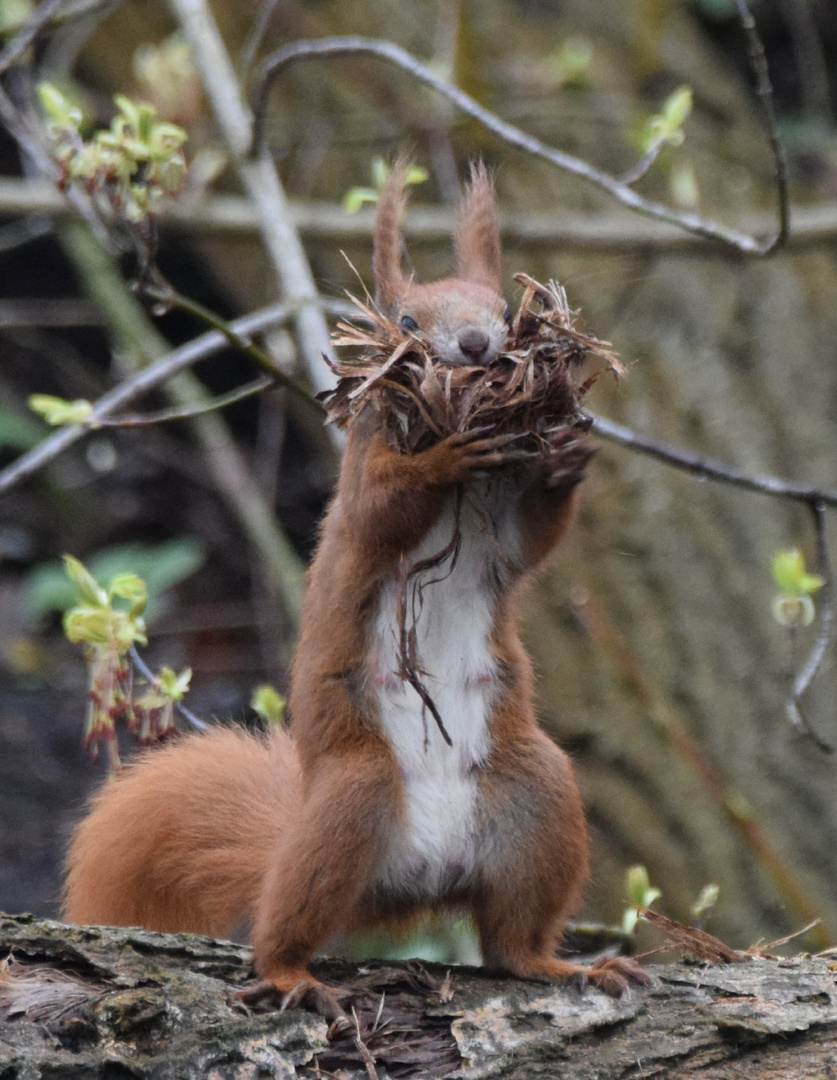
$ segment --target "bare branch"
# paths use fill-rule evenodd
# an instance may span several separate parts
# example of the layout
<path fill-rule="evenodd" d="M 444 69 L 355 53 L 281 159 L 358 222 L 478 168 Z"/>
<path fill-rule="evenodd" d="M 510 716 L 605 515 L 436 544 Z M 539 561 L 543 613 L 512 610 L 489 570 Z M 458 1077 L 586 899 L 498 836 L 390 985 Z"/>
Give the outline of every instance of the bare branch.
<path fill-rule="evenodd" d="M 505 243 L 536 249 L 559 245 L 562 249 L 615 253 L 647 251 L 717 257 L 717 247 L 668 223 L 643 219 L 624 213 L 609 214 L 576 212 L 544 213 L 503 209 L 500 232 Z M 260 229 L 259 217 L 248 199 L 226 193 L 191 198 L 187 193 L 166 207 L 160 218 L 160 229 L 188 229 L 199 234 L 212 233 L 253 234 Z M 322 240 L 333 244 L 361 242 L 371 239 L 374 212 L 365 209 L 351 214 L 334 202 L 309 202 L 288 203 L 289 216 L 296 230 L 306 240 Z M 0 177 L 0 215 L 47 213 L 58 219 L 72 212 L 54 184 L 39 178 Z M 794 251 L 821 245 L 837 238 L 837 203 L 832 201 L 793 209 L 793 229 L 785 248 Z M 444 207 L 415 205 L 406 213 L 402 231 L 407 243 L 448 243 L 455 222 L 454 212 Z M 775 215 L 755 211 L 742 216 L 742 227 L 753 236 L 768 232 Z M 42 235 L 48 225 L 38 227 L 34 235 Z M 21 236 L 14 243 L 23 243 L 27 237 Z M 0 250 L 6 249 L 0 234 Z"/>
<path fill-rule="evenodd" d="M 99 423 L 200 360 L 228 346 L 228 336 L 217 330 L 213 330 L 176 349 L 147 366 L 103 396 L 94 405 L 89 422 L 84 425 L 73 425 L 59 429 L 14 462 L 0 473 L 0 494 L 33 475 L 86 435 Z M 291 317 L 292 309 L 288 304 L 277 304 L 250 314 L 232 323 L 232 327 L 240 334 L 254 333 L 285 322 Z"/>
<path fill-rule="evenodd" d="M 825 510 L 837 508 L 837 491 L 783 481 L 774 477 L 748 475 L 718 461 L 702 457 L 638 435 L 629 429 L 604 418 L 594 417 L 592 430 L 604 438 L 697 476 L 770 496 L 804 503 L 813 514 L 817 542 L 818 570 L 824 581 L 819 608 L 819 625 L 816 639 L 807 660 L 794 679 L 786 707 L 788 720 L 823 751 L 831 754 L 835 749 L 814 732 L 800 708 L 800 700 L 810 687 L 817 675 L 834 638 L 834 578 L 825 535 Z"/>
<path fill-rule="evenodd" d="M 837 508 L 837 490 L 816 487 L 812 485 L 785 481 L 769 476 L 750 475 L 716 460 L 703 457 L 639 435 L 630 429 L 613 421 L 597 416 L 593 418 L 592 430 L 608 440 L 655 458 L 664 463 L 686 471 L 694 475 L 771 496 L 800 502 L 810 505 L 820 504 L 824 507 Z"/>
<path fill-rule="evenodd" d="M 775 165 L 778 201 L 779 229 L 773 240 L 761 253 L 766 256 L 785 244 L 790 230 L 790 211 L 786 160 L 778 135 L 771 83 L 764 49 L 754 21 L 745 0 L 735 0 L 740 19 L 748 42 L 748 56 L 756 81 L 756 89 L 766 124 L 768 141 Z"/>
<path fill-rule="evenodd" d="M 278 367 L 271 356 L 247 337 L 236 332 L 230 323 L 205 306 L 194 300 L 181 294 L 166 282 L 160 287 L 146 285 L 141 288 L 142 293 L 163 305 L 165 309 L 175 307 L 194 315 L 210 326 L 224 334 L 231 345 L 246 354 L 270 376 L 269 380 L 277 382 L 315 410 L 321 411 L 321 407 L 313 396 L 294 379 Z"/>
<path fill-rule="evenodd" d="M 274 384 L 274 378 L 264 375 L 230 392 L 215 397 L 204 403 L 191 406 L 175 407 L 147 414 L 122 416 L 99 420 L 96 426 L 116 428 L 150 426 L 160 423 L 193 418 L 212 411 L 217 411 L 261 392 Z"/>
<path fill-rule="evenodd" d="M 242 184 L 255 207 L 265 245 L 287 300 L 293 305 L 300 352 L 310 379 L 317 391 L 331 388 L 331 377 L 322 355 L 333 358 L 328 328 L 322 314 L 317 288 L 304 250 L 290 215 L 285 195 L 273 164 L 265 157 L 254 158 L 248 155 L 251 139 L 251 117 L 242 96 L 235 72 L 209 8 L 203 0 L 170 0 L 170 4 L 189 43 L 220 129 L 233 158 Z"/>
<path fill-rule="evenodd" d="M 244 81 L 262 41 L 277 4 L 278 0 L 261 0 L 250 30 L 239 55 L 238 66 L 243 81 Z"/>
<path fill-rule="evenodd" d="M 660 221 L 665 221 L 698 236 L 723 243 L 743 253 L 761 256 L 773 251 L 785 240 L 781 214 L 779 230 L 771 237 L 761 240 L 698 215 L 679 211 L 639 195 L 628 185 L 583 160 L 548 145 L 508 123 L 482 106 L 466 93 L 442 78 L 399 46 L 387 41 L 357 36 L 346 36 L 294 42 L 275 51 L 261 65 L 252 98 L 255 118 L 252 153 L 260 156 L 263 150 L 268 97 L 274 79 L 283 68 L 299 60 L 332 57 L 370 55 L 383 59 L 406 71 L 419 82 L 431 87 L 508 144 L 548 162 L 601 188 L 628 208 Z"/>
<path fill-rule="evenodd" d="M 660 155 L 666 144 L 661 141 L 656 143 L 628 170 L 619 178 L 621 183 L 628 185 L 633 185 L 646 176 Z"/>

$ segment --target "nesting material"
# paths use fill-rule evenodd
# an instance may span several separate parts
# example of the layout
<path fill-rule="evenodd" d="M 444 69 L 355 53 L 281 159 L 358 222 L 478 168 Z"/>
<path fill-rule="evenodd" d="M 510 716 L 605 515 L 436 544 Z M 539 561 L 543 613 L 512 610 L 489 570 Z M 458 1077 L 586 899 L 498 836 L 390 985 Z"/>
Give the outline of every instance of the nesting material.
<path fill-rule="evenodd" d="M 515 446 L 515 459 L 548 453 L 551 433 L 566 427 L 588 428 L 591 421 L 582 408 L 583 397 L 598 376 L 582 371 L 588 356 L 599 360 L 617 376 L 625 370 L 607 342 L 576 330 L 564 289 L 552 280 L 545 287 L 527 275 L 518 273 L 514 279 L 525 287 L 521 301 L 512 322 L 507 349 L 488 366 L 453 366 L 432 355 L 420 333 L 408 334 L 370 302 L 355 301 L 370 326 L 341 322 L 333 339 L 340 358 L 331 367 L 339 378 L 336 388 L 322 395 L 329 420 L 343 426 L 366 405 L 382 413 L 392 448 L 405 453 L 420 452 L 452 434 L 480 429 L 521 435 Z"/>

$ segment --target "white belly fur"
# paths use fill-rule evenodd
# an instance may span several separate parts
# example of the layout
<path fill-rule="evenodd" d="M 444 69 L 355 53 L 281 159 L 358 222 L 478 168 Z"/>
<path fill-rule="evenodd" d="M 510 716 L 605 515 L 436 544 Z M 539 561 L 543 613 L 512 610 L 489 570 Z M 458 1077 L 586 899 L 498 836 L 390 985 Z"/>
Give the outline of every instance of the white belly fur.
<path fill-rule="evenodd" d="M 476 865 L 475 818 L 478 767 L 486 760 L 491 748 L 488 724 L 495 698 L 497 666 L 489 645 L 497 596 L 496 577 L 507 578 L 507 559 L 518 561 L 519 545 L 512 505 L 517 493 L 497 479 L 479 482 L 469 489 L 460 512 L 461 547 L 452 573 L 449 561 L 423 573 L 422 603 L 416 623 L 416 640 L 421 682 L 435 704 L 453 745 L 449 747 L 415 689 L 400 674 L 398 600 L 401 586 L 393 579 L 382 591 L 375 623 L 371 673 L 383 729 L 392 745 L 401 770 L 406 799 L 406 825 L 394 835 L 375 882 L 383 891 L 427 902 L 465 885 L 472 876 Z M 454 499 L 408 559 L 409 565 L 435 556 L 449 544 L 455 525 Z"/>

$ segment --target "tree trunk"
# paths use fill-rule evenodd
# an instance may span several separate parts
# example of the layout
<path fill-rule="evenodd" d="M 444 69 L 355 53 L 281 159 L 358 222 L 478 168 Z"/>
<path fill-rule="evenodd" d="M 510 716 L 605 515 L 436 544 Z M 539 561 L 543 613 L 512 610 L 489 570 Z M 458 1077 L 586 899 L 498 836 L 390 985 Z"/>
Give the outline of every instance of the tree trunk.
<path fill-rule="evenodd" d="M 605 880 L 611 906 L 595 914 L 612 918 L 623 894 L 607 869 L 641 861 L 664 892 L 666 907 L 683 917 L 703 885 L 718 880 L 722 889 L 713 927 L 723 937 L 745 946 L 762 937 L 783 935 L 821 915 L 820 944 L 837 940 L 837 835 L 833 758 L 799 736 L 786 719 L 789 664 L 801 665 L 817 628 L 798 631 L 796 642 L 771 617 L 771 559 L 779 549 L 799 546 L 813 568 L 817 561 L 811 515 L 805 508 L 699 480 L 604 443 L 586 484 L 579 527 L 556 558 L 551 573 L 531 597 L 529 642 L 541 672 L 542 713 L 565 744 L 576 751 L 598 845 L 600 882 Z M 747 266 L 720 259 L 663 258 L 647 264 L 613 335 L 631 372 L 618 393 L 594 400 L 595 408 L 647 435 L 756 473 L 833 486 L 837 319 L 837 270 L 831 255 L 805 254 Z M 834 665 L 830 661 L 802 705 L 812 725 L 824 739 L 834 742 Z"/>
<path fill-rule="evenodd" d="M 540 671 L 541 716 L 578 762 L 593 832 L 596 863 L 589 913 L 604 920 L 618 919 L 625 865 L 645 863 L 668 911 L 683 919 L 703 886 L 714 881 L 722 887 L 712 929 L 742 947 L 822 919 L 811 942 L 821 946 L 837 941 L 837 814 L 834 797 L 834 759 L 800 736 L 785 716 L 791 671 L 799 669 L 813 643 L 816 626 L 789 635 L 771 616 L 773 554 L 798 545 L 813 569 L 817 551 L 809 508 L 697 479 L 604 441 L 584 484 L 579 522 L 528 601 L 528 642 Z M 837 397 L 837 263 L 831 250 L 784 253 L 765 261 L 743 260 L 708 244 L 701 254 L 588 255 L 562 251 L 533 262 L 531 253 L 507 253 L 509 268 L 560 279 L 589 327 L 612 342 L 630 371 L 618 387 L 602 376 L 587 400 L 591 409 L 642 434 L 749 471 L 836 488 L 834 406 Z M 744 209 L 770 209 L 776 197 L 762 126 L 739 78 L 719 62 L 672 4 L 657 41 L 659 63 L 670 79 L 690 83 L 697 95 L 684 153 L 697 174 L 701 212 L 735 225 Z M 835 663 L 830 659 L 801 706 L 813 729 L 835 744 Z M 637 17 L 637 4 L 596 7 L 614 22 L 588 31 L 635 42 L 652 30 Z M 602 160 L 593 124 L 576 153 Z M 579 206 L 578 192 L 564 189 L 555 204 Z M 622 64 L 616 77 L 627 79 L 631 67 Z"/>

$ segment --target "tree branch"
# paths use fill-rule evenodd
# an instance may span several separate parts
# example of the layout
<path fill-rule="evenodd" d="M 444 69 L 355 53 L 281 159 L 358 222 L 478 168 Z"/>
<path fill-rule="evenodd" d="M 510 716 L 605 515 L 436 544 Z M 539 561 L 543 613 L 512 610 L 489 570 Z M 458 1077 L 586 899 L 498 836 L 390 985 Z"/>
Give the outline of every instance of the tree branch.
<path fill-rule="evenodd" d="M 756 82 L 756 91 L 766 124 L 768 140 L 775 167 L 778 201 L 779 229 L 772 243 L 761 254 L 769 254 L 785 244 L 790 230 L 790 217 L 787 166 L 785 156 L 778 135 L 771 82 L 764 48 L 746 0 L 734 0 L 748 44 L 748 57 Z"/>
<path fill-rule="evenodd" d="M 630 209 L 660 221 L 668 222 L 697 236 L 720 242 L 745 254 L 763 256 L 773 251 L 784 242 L 786 234 L 787 197 L 781 179 L 784 174 L 779 169 L 780 221 L 778 231 L 771 237 L 761 240 L 698 215 L 682 212 L 641 196 L 629 185 L 611 176 L 587 162 L 548 145 L 501 119 L 458 88 L 442 78 L 402 48 L 388 41 L 356 36 L 346 36 L 294 42 L 273 52 L 262 62 L 252 97 L 255 117 L 252 152 L 258 161 L 263 152 L 268 98 L 274 79 L 287 66 L 302 59 L 367 55 L 383 59 L 409 73 L 413 78 L 435 90 L 508 144 L 597 186 Z"/>
<path fill-rule="evenodd" d="M 231 345 L 247 355 L 270 376 L 270 380 L 278 383 L 315 410 L 322 411 L 321 407 L 308 391 L 276 365 L 271 356 L 248 338 L 237 333 L 229 322 L 204 305 L 179 293 L 166 282 L 160 287 L 145 284 L 141 290 L 143 295 L 160 303 L 166 309 L 173 307 L 188 312 L 223 334 Z"/>
<path fill-rule="evenodd" d="M 592 430 L 607 440 L 652 457 L 666 464 L 698 476 L 763 494 L 813 505 L 820 504 L 824 507 L 837 508 L 837 490 L 821 488 L 808 484 L 791 482 L 765 475 L 750 475 L 714 459 L 704 457 L 637 434 L 629 428 L 602 417 L 594 416 Z"/>
<path fill-rule="evenodd" d="M 0 472 L 0 495 L 35 474 L 66 450 L 94 430 L 98 423 L 110 417 L 118 410 L 124 408 L 204 358 L 220 351 L 229 345 L 227 336 L 219 331 L 213 330 L 166 354 L 139 371 L 100 398 L 94 405 L 88 424 L 64 427 L 56 431 Z M 287 304 L 277 304 L 252 313 L 230 324 L 240 334 L 256 333 L 284 323 L 291 317 L 292 308 Z"/>
<path fill-rule="evenodd" d="M 639 218 L 632 214 L 608 214 L 565 211 L 557 214 L 502 209 L 501 234 L 506 243 L 538 250 L 560 245 L 560 249 L 618 253 L 644 251 L 717 257 L 717 248 L 704 238 L 685 232 L 671 224 Z M 182 230 L 198 233 L 254 234 L 260 230 L 259 216 L 247 198 L 225 194 L 192 196 L 187 192 L 165 208 L 160 219 L 161 229 Z M 353 214 L 332 202 L 305 201 L 288 202 L 287 207 L 292 225 L 304 239 L 336 243 L 366 242 L 371 238 L 374 212 L 366 209 Z M 0 177 L 0 215 L 47 213 L 56 218 L 66 217 L 73 212 L 53 183 L 37 178 Z M 837 238 L 837 201 L 793 208 L 793 227 L 785 248 L 795 251 L 821 245 Z M 407 243 L 449 243 L 455 220 L 454 211 L 442 207 L 415 205 L 407 211 L 402 230 Z M 755 211 L 741 217 L 744 230 L 754 235 L 768 232 L 775 215 Z"/>
<path fill-rule="evenodd" d="M 800 700 L 812 684 L 833 641 L 834 631 L 834 586 L 833 569 L 828 550 L 825 532 L 825 510 L 821 501 L 814 501 L 809 504 L 813 516 L 816 539 L 818 571 L 824 582 L 817 606 L 819 614 L 819 623 L 816 639 L 807 659 L 793 681 L 786 709 L 790 722 L 816 743 L 819 748 L 830 753 L 835 749 L 815 733 L 800 708 Z"/>
<path fill-rule="evenodd" d="M 275 380 L 268 375 L 264 375 L 227 393 L 210 398 L 204 403 L 161 410 L 152 413 L 136 415 L 125 415 L 99 420 L 97 427 L 125 428 L 157 425 L 161 423 L 194 418 L 208 412 L 220 410 L 261 392 L 274 384 Z"/>
<path fill-rule="evenodd" d="M 799 701 L 812 684 L 833 641 L 834 633 L 834 578 L 825 535 L 825 508 L 837 509 L 837 491 L 783 481 L 775 477 L 749 475 L 716 460 L 703 457 L 638 435 L 630 429 L 602 417 L 594 417 L 592 430 L 602 437 L 627 448 L 650 456 L 663 463 L 697 476 L 769 496 L 804 503 L 813 515 L 817 543 L 818 569 L 824 581 L 823 592 L 819 606 L 819 626 L 816 639 L 807 660 L 794 679 L 786 707 L 789 720 L 799 731 L 814 742 L 821 751 L 832 753 L 834 748 L 814 731 L 800 710 Z"/>
<path fill-rule="evenodd" d="M 332 379 L 322 355 L 333 358 L 328 328 L 321 312 L 318 291 L 305 253 L 289 212 L 284 192 L 272 162 L 265 156 L 249 157 L 252 124 L 235 72 L 213 18 L 204 0 L 170 0 L 170 4 L 189 43 L 220 129 L 247 195 L 253 202 L 266 248 L 286 298 L 294 307 L 300 353 L 312 385 L 319 391 L 331 388 Z"/>
<path fill-rule="evenodd" d="M 534 1076 L 572 1077 L 576 1080 L 625 1080 L 629 1077 L 779 1077 L 789 1080 L 828 1076 L 837 1052 L 837 995 L 828 957 L 744 962 L 654 965 L 655 982 L 616 999 L 596 990 L 499 977 L 481 969 L 414 963 L 319 961 L 314 974 L 337 988 L 358 1022 L 330 1027 L 321 1016 L 295 1008 L 245 1008 L 237 992 L 252 985 L 251 949 L 195 935 L 165 935 L 135 928 L 73 927 L 25 916 L 0 918 L 0 944 L 6 957 L 0 984 L 0 1054 L 10 1076 L 79 1075 L 95 1080 L 130 1074 L 134 1078 L 234 1076 L 370 1078 L 370 1061 L 379 1074 L 419 1080 L 450 1075 L 527 1080 Z"/>

